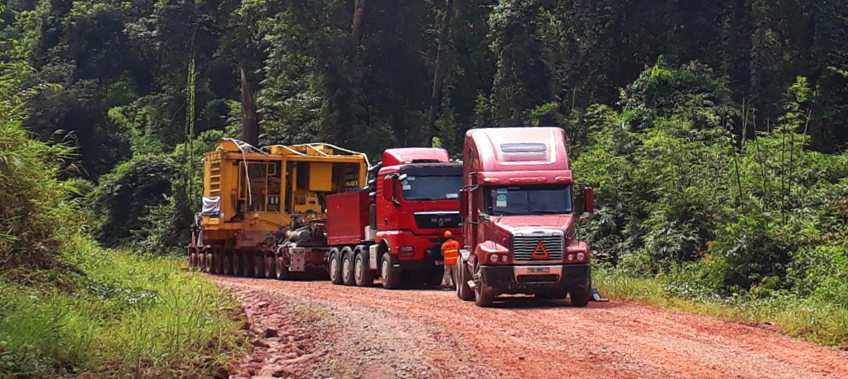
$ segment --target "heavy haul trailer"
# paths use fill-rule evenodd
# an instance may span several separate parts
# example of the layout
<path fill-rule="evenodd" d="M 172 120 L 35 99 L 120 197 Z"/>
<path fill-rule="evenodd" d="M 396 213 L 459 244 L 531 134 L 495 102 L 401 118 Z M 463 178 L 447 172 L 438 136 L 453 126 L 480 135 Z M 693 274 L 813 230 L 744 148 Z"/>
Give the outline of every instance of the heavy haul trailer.
<path fill-rule="evenodd" d="M 548 299 L 570 297 L 574 306 L 585 306 L 591 299 L 591 271 L 589 246 L 577 239 L 575 210 L 572 191 L 574 183 L 568 160 L 565 133 L 561 128 L 488 128 L 467 131 L 464 144 L 464 186 L 461 192 L 460 211 L 462 217 L 465 242 L 460 250 L 459 275 L 456 295 L 463 300 L 475 300 L 478 306 L 489 306 L 499 294 L 529 294 Z M 593 191 L 588 186 L 584 191 L 586 205 L 582 221 L 589 222 L 593 211 Z"/>
<path fill-rule="evenodd" d="M 357 153 L 342 154 L 340 149 L 325 145 L 275 146 L 266 154 L 237 141 L 227 140 L 205 156 L 204 207 L 189 252 L 190 265 L 212 273 L 284 279 L 297 272 L 328 270 L 332 283 L 365 286 L 380 278 L 386 288 L 399 288 L 401 275 L 424 284 L 440 284 L 443 270 L 440 247 L 446 229 L 460 235 L 458 194 L 462 183 L 462 165 L 450 162 L 446 150 L 430 148 L 391 149 L 384 152 L 382 164 L 368 171 L 364 155 Z M 366 174 L 372 178 L 365 187 Z"/>
<path fill-rule="evenodd" d="M 329 275 L 334 284 L 369 286 L 375 278 L 380 278 L 384 288 L 399 288 L 402 276 L 413 284 L 438 285 L 442 282 L 443 268 L 441 249 L 446 229 L 450 231 L 461 241 L 458 197 L 462 182 L 462 164 L 450 162 L 447 150 L 435 148 L 386 149 L 381 163 L 370 172 L 368 190 L 327 196 L 328 212 L 327 230 L 331 247 L 329 255 Z"/>
<path fill-rule="evenodd" d="M 203 210 L 196 223 L 188 254 L 189 265 L 212 273 L 284 279 L 294 272 L 321 271 L 326 268 L 328 250 L 325 213 L 327 195 L 357 190 L 364 186 L 368 167 L 366 155 L 323 144 L 269 147 L 267 153 L 237 140 L 225 140 L 204 156 L 204 187 Z"/>

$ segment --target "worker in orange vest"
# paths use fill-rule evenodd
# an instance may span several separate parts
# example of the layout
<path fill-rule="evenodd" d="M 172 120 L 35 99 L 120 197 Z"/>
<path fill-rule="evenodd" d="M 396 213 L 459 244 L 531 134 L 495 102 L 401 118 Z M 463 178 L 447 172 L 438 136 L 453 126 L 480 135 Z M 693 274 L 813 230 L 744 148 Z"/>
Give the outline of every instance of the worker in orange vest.
<path fill-rule="evenodd" d="M 449 231 L 445 231 L 444 236 L 446 240 L 443 244 L 441 248 L 444 260 L 444 283 L 449 287 L 455 288 L 455 275 L 458 257 L 459 243 L 452 238 L 452 233 Z"/>

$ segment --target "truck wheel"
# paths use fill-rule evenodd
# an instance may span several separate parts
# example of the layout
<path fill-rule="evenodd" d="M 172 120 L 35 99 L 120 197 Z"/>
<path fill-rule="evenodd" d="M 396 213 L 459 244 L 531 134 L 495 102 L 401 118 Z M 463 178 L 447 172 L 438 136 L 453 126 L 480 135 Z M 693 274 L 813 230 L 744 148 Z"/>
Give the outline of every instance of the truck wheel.
<path fill-rule="evenodd" d="M 355 279 L 356 285 L 362 287 L 369 286 L 373 286 L 374 276 L 374 272 L 369 269 L 367 263 L 364 253 L 361 252 L 355 255 L 354 269 Z"/>
<path fill-rule="evenodd" d="M 483 284 L 481 279 L 477 284 L 474 289 L 475 300 L 475 304 L 479 307 L 490 307 L 493 303 L 495 297 L 493 293 L 487 289 L 484 283 Z M 481 268 L 478 265 L 477 272 L 477 277 L 482 278 Z"/>
<path fill-rule="evenodd" d="M 583 307 L 587 306 L 590 300 L 591 296 L 591 289 L 589 286 L 584 289 L 570 292 L 571 302 L 573 306 L 579 307 Z"/>
<path fill-rule="evenodd" d="M 456 291 L 458 298 L 464 301 L 468 301 L 473 300 L 475 296 L 474 292 L 468 283 L 471 276 L 466 263 L 461 261 L 457 264 L 457 276 Z"/>
<path fill-rule="evenodd" d="M 442 284 L 444 275 L 443 266 L 441 270 L 437 267 L 426 273 L 425 282 L 426 286 L 439 286 Z"/>
<path fill-rule="evenodd" d="M 355 279 L 353 258 L 350 249 L 346 248 L 342 250 L 343 257 L 342 258 L 342 272 L 343 284 L 347 286 L 352 286 L 356 284 Z"/>
<path fill-rule="evenodd" d="M 271 257 L 270 255 L 265 257 L 264 265 L 265 277 L 270 279 L 274 279 L 275 277 L 275 262 L 272 255 Z"/>
<path fill-rule="evenodd" d="M 264 278 L 264 256 L 259 254 L 254 254 L 253 267 L 253 276 L 257 278 Z"/>
<path fill-rule="evenodd" d="M 341 270 L 341 255 L 337 248 L 333 248 L 330 252 L 329 270 L 329 274 L 331 282 L 336 285 L 340 285 L 343 284 L 343 280 Z"/>
<path fill-rule="evenodd" d="M 241 274 L 240 267 L 240 263 L 241 259 L 240 254 L 236 253 L 235 251 L 232 255 L 232 272 L 233 276 L 238 276 Z"/>
<path fill-rule="evenodd" d="M 287 280 L 290 276 L 290 272 L 287 267 L 283 258 L 281 257 L 277 257 L 275 267 L 276 278 L 280 280 Z"/>
<path fill-rule="evenodd" d="M 400 287 L 400 273 L 393 268 L 394 261 L 389 253 L 387 252 L 383 254 L 381 262 L 381 277 L 384 289 L 396 289 Z"/>
<path fill-rule="evenodd" d="M 231 255 L 225 252 L 221 255 L 223 256 L 223 260 L 222 264 L 223 268 L 223 273 L 226 275 L 231 275 L 232 273 Z"/>

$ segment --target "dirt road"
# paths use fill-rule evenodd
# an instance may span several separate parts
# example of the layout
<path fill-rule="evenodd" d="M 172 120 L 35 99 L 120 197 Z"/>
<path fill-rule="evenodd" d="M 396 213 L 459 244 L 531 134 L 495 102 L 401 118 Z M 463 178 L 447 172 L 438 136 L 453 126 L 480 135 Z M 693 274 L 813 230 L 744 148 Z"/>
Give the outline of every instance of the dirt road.
<path fill-rule="evenodd" d="M 256 301 L 267 302 L 282 310 L 281 318 L 304 317 L 313 321 L 306 326 L 313 351 L 298 353 L 313 357 L 309 367 L 298 372 L 299 376 L 328 378 L 605 378 L 848 378 L 848 353 L 794 340 L 766 330 L 711 318 L 628 303 L 592 303 L 586 308 L 572 308 L 568 301 L 542 301 L 529 298 L 513 298 L 490 309 L 482 309 L 457 299 L 453 292 L 434 290 L 397 290 L 333 286 L 328 281 L 289 282 L 222 277 L 213 279 L 242 298 L 246 309 L 257 309 Z M 251 322 L 263 317 L 253 314 Z"/>

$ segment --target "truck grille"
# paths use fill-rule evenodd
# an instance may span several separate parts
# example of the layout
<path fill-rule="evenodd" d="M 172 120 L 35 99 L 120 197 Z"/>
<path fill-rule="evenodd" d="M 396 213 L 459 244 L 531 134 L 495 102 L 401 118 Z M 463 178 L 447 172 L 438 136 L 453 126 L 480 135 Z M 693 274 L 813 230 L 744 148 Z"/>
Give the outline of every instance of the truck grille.
<path fill-rule="evenodd" d="M 551 234 L 523 236 L 517 235 L 513 237 L 513 255 L 515 261 L 548 260 L 562 260 L 563 256 L 563 235 L 556 233 Z M 550 257 L 545 259 L 532 257 L 541 240 Z M 544 254 L 540 250 L 537 254 Z"/>
<path fill-rule="evenodd" d="M 414 215 L 417 226 L 423 229 L 445 229 L 458 228 L 461 221 L 459 214 L 459 212 L 419 212 Z"/>

